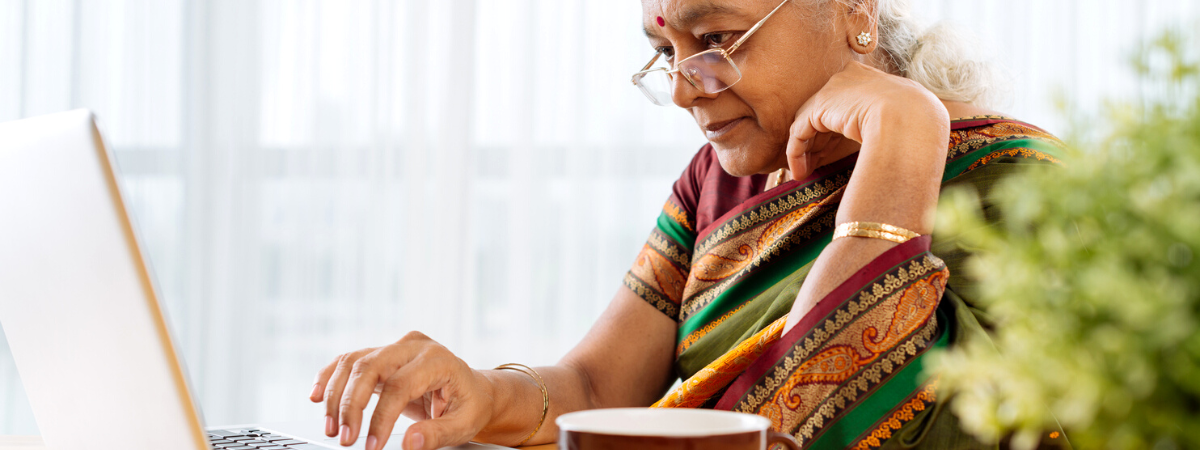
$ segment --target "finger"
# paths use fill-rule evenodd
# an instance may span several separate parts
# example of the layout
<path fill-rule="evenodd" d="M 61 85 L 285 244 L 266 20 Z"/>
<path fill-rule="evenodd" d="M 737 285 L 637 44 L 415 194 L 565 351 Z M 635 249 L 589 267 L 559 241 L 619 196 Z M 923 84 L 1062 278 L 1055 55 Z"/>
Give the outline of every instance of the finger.
<path fill-rule="evenodd" d="M 430 408 L 430 418 L 437 418 L 442 416 L 445 412 L 448 406 L 448 402 L 444 394 L 446 389 L 439 389 L 431 394 Z"/>
<path fill-rule="evenodd" d="M 818 92 L 806 101 L 798 111 L 789 130 L 789 137 L 785 153 L 787 159 L 788 167 L 793 179 L 801 180 L 807 177 L 815 168 L 813 163 L 815 150 L 814 142 L 820 133 L 827 131 L 821 124 L 817 116 L 821 103 L 821 92 Z"/>
<path fill-rule="evenodd" d="M 339 417 L 341 434 L 340 443 L 344 445 L 352 445 L 357 439 L 361 425 L 362 412 L 368 403 L 376 385 L 381 378 L 390 374 L 395 369 L 380 361 L 387 358 L 380 356 L 381 351 L 376 351 L 355 361 L 350 372 L 339 406 Z"/>
<path fill-rule="evenodd" d="M 454 412 L 440 418 L 427 420 L 415 423 L 406 430 L 403 443 L 406 450 L 429 450 L 458 445 L 468 442 L 473 435 L 467 415 L 458 412 Z"/>
<path fill-rule="evenodd" d="M 793 124 L 791 137 L 788 141 L 785 152 L 788 168 L 793 179 L 798 180 L 806 179 L 817 167 L 817 154 L 820 149 L 818 145 L 819 135 L 808 119 L 802 117 Z"/>
<path fill-rule="evenodd" d="M 385 383 L 384 393 L 376 407 L 386 402 L 395 402 L 397 406 L 402 408 L 416 400 L 422 400 L 423 413 L 432 419 L 427 408 L 433 403 L 424 399 L 437 396 L 426 395 L 443 387 L 446 381 L 453 375 L 448 372 L 447 365 L 440 362 L 438 358 L 419 357 L 400 367 L 389 377 Z"/>
<path fill-rule="evenodd" d="M 324 398 L 326 383 L 332 375 L 340 358 L 336 359 L 320 370 L 314 382 L 313 390 L 310 396 L 310 400 L 315 403 L 321 402 Z"/>
<path fill-rule="evenodd" d="M 395 389 L 386 389 L 381 393 L 377 403 L 369 426 L 366 450 L 376 450 L 384 448 L 394 428 L 395 422 L 403 411 L 410 407 L 413 402 L 405 402 L 402 394 Z M 371 446 L 373 440 L 375 445 Z M 385 387 L 389 385 L 385 382 Z"/>
<path fill-rule="evenodd" d="M 362 413 L 369 401 L 373 392 L 381 382 L 391 379 L 401 370 L 407 368 L 409 372 L 417 371 L 423 373 L 423 365 L 413 360 L 427 347 L 422 344 L 423 335 L 410 333 L 410 335 L 396 343 L 377 350 L 355 362 L 351 371 L 339 406 L 340 430 L 343 434 L 340 441 L 343 445 L 352 445 L 357 439 L 362 423 Z M 410 397 L 400 404 L 405 404 L 414 397 Z M 388 391 L 386 384 L 381 391 Z"/>
<path fill-rule="evenodd" d="M 325 398 L 326 408 L 326 435 L 330 437 L 338 436 L 339 431 L 334 424 L 340 423 L 338 414 L 343 391 L 345 386 L 354 362 L 365 353 L 362 351 L 344 354 L 340 357 L 336 364 L 334 371 L 329 380 L 326 386 Z"/>
<path fill-rule="evenodd" d="M 429 419 L 429 413 L 430 409 L 429 405 L 431 400 L 429 395 L 424 395 L 421 397 L 410 401 L 403 410 L 402 415 L 416 421 Z"/>
<path fill-rule="evenodd" d="M 788 141 L 786 152 L 786 156 L 788 167 L 793 179 L 800 180 L 807 178 L 811 169 L 812 152 L 810 151 L 812 144 L 812 140 L 798 140 L 792 139 Z"/>
<path fill-rule="evenodd" d="M 434 380 L 446 378 L 438 364 L 428 359 L 419 358 L 401 367 L 392 374 L 385 383 L 384 390 L 376 406 L 376 412 L 372 419 L 372 425 L 368 433 L 382 443 L 378 448 L 382 448 L 391 434 L 395 419 L 392 410 L 401 411 L 411 404 L 414 400 L 429 397 L 428 393 L 436 389 L 433 385 Z M 377 429 L 375 424 L 377 420 L 386 422 L 386 429 Z M 379 415 L 381 410 L 385 412 L 386 416 Z M 428 410 L 423 412 L 428 415 Z"/>
<path fill-rule="evenodd" d="M 803 105 L 797 114 L 789 130 L 789 139 L 792 141 L 810 141 L 814 138 L 821 132 L 827 131 L 821 126 L 812 109 L 812 102 L 811 100 Z"/>

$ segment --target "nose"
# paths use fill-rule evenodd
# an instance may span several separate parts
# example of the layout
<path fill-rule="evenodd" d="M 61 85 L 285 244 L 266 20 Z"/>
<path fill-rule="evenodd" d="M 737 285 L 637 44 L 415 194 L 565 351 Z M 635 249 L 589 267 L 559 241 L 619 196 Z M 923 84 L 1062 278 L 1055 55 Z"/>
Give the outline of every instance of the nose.
<path fill-rule="evenodd" d="M 716 97 L 720 93 L 711 94 L 707 94 L 689 81 L 681 71 L 688 70 L 688 67 L 679 67 L 680 71 L 672 75 L 672 101 L 678 106 L 682 108 L 688 108 L 692 107 L 698 98 L 706 98 L 711 99 Z"/>

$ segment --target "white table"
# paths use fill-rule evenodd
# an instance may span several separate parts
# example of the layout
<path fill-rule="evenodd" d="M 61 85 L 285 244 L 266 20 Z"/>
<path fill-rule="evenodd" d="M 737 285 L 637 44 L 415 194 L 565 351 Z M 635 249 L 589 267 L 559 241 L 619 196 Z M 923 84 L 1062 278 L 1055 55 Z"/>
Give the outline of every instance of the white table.
<path fill-rule="evenodd" d="M 0 450 L 40 450 L 45 449 L 40 436 L 0 436 Z"/>

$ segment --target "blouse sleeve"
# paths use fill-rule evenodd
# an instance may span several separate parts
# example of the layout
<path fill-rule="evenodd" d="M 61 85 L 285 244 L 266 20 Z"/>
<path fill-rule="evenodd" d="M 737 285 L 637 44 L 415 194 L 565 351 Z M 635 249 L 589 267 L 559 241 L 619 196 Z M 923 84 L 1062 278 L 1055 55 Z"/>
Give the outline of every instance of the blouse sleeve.
<path fill-rule="evenodd" d="M 697 234 L 696 225 L 696 210 L 702 182 L 710 165 L 711 149 L 706 145 L 697 154 L 674 185 L 672 192 L 665 204 L 649 237 L 624 279 L 624 283 L 641 298 L 672 319 L 678 321 L 682 297 L 690 269 L 693 250 Z"/>

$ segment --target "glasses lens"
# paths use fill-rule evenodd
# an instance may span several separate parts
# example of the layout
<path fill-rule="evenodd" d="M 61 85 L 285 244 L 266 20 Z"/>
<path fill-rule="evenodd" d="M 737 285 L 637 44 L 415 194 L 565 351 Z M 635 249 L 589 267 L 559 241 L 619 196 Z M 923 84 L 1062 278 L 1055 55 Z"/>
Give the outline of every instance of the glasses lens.
<path fill-rule="evenodd" d="M 679 67 L 680 72 L 690 79 L 694 85 L 707 94 L 714 94 L 725 90 L 740 80 L 741 76 L 740 72 L 721 51 L 707 51 L 696 55 L 680 62 Z"/>
<path fill-rule="evenodd" d="M 672 103 L 671 92 L 671 81 L 665 70 L 653 70 L 647 72 L 641 73 L 635 76 L 635 82 L 639 89 L 656 105 L 665 106 Z"/>

